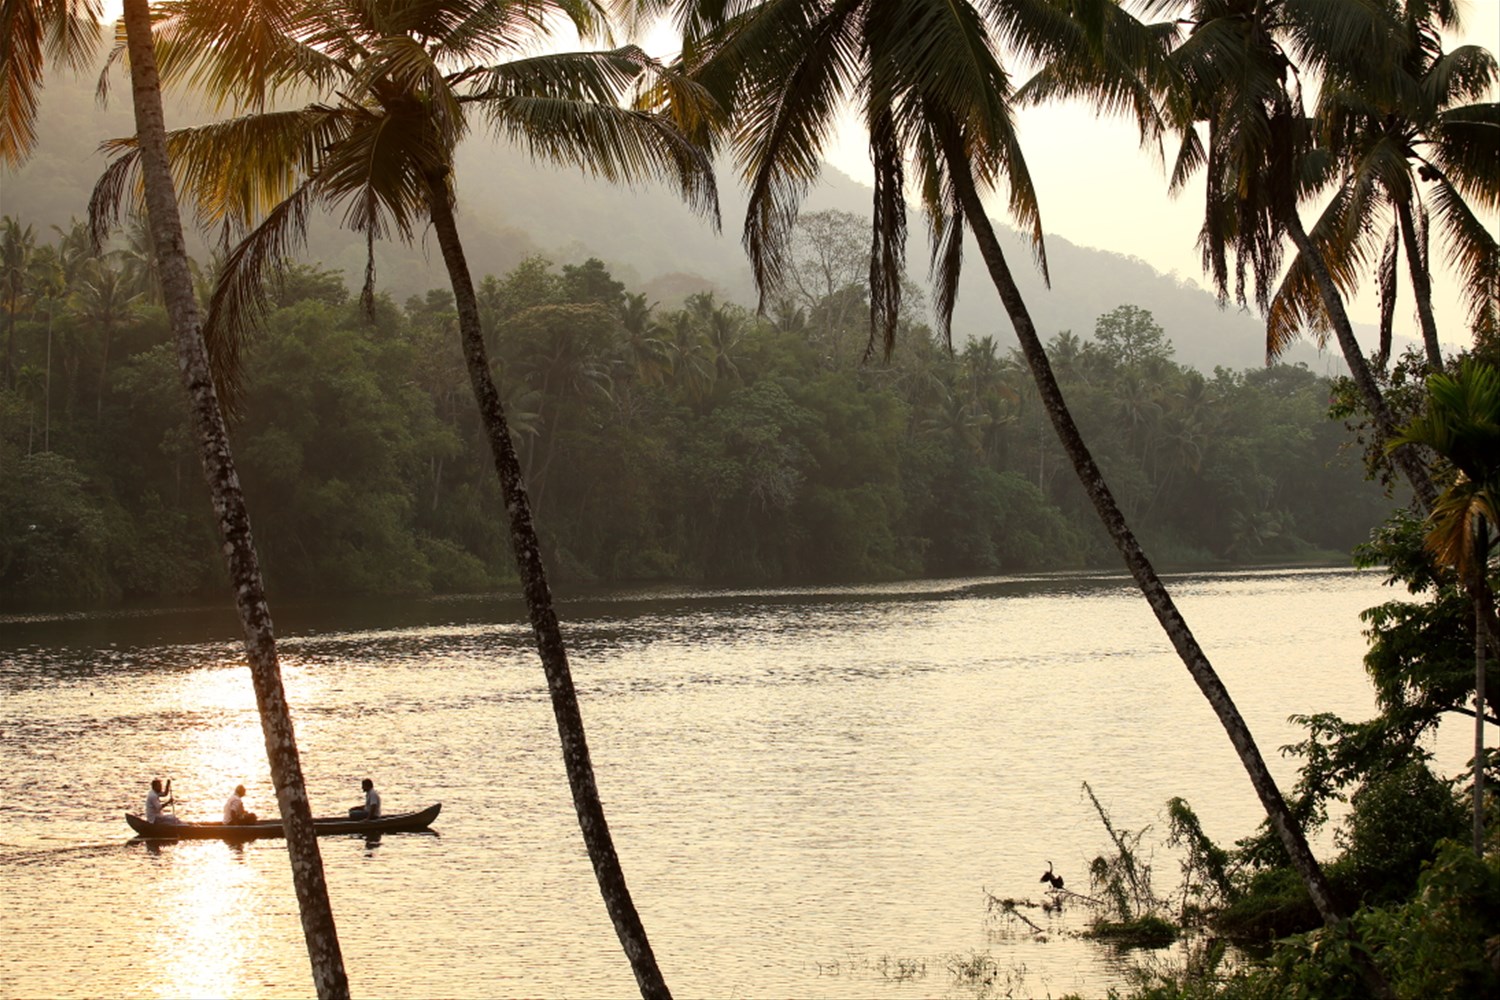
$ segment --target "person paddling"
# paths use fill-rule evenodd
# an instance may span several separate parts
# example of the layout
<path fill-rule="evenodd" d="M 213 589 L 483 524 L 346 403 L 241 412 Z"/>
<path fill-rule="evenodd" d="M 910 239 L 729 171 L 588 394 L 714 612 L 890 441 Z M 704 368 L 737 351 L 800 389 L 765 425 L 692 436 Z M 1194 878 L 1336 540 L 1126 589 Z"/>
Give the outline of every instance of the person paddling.
<path fill-rule="evenodd" d="M 245 786 L 237 785 L 225 804 L 223 812 L 223 821 L 225 825 L 231 825 L 253 823 L 257 821 L 257 815 L 246 810 L 243 804 L 242 798 L 246 793 Z"/>
<path fill-rule="evenodd" d="M 379 793 L 375 789 L 372 779 L 365 778 L 360 785 L 365 793 L 364 805 L 360 807 L 354 807 L 349 810 L 350 819 L 363 820 L 379 819 L 381 815 L 381 801 Z"/>
<path fill-rule="evenodd" d="M 164 807 L 174 805 L 174 800 L 171 796 L 171 778 L 167 780 L 165 788 L 159 778 L 154 778 L 151 783 L 151 789 L 146 798 L 145 807 L 145 819 L 151 823 L 176 823 L 180 822 L 174 814 L 167 814 L 163 812 Z"/>

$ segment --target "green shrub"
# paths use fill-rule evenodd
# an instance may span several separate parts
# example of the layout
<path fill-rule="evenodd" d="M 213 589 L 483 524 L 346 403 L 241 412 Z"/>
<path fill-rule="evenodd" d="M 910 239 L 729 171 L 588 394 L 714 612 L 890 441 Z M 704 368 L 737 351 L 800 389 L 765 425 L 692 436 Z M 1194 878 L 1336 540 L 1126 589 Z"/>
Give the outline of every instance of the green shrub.
<path fill-rule="evenodd" d="M 1353 888 L 1361 904 L 1378 905 L 1408 898 L 1416 884 L 1422 865 L 1435 857 L 1439 840 L 1462 837 L 1470 820 L 1466 810 L 1454 797 L 1448 785 L 1434 776 L 1423 763 L 1414 761 L 1394 771 L 1369 779 L 1352 797 L 1352 811 L 1338 841 L 1345 851 Z"/>

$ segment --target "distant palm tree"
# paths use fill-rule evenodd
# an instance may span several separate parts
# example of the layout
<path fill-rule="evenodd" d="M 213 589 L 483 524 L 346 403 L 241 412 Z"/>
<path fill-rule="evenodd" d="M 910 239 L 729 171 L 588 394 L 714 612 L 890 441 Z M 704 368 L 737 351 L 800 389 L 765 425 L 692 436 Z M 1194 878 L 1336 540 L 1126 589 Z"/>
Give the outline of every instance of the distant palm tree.
<path fill-rule="evenodd" d="M 659 336 L 660 331 L 653 314 L 656 303 L 648 304 L 645 293 L 626 294 L 621 310 L 621 319 L 623 330 L 622 361 L 626 369 L 639 381 L 646 384 L 656 384 L 660 382 L 668 364 L 665 346 Z"/>
<path fill-rule="evenodd" d="M 0 387 L 8 388 L 13 385 L 15 373 L 15 330 L 29 284 L 28 277 L 36 247 L 33 227 L 29 225 L 22 226 L 19 221 L 6 215 L 0 223 L 0 304 L 4 307 L 7 323 L 4 373 L 0 380 Z"/>
<path fill-rule="evenodd" d="M 100 346 L 100 368 L 96 407 L 96 419 L 102 419 L 102 405 L 107 384 L 110 349 L 116 328 L 136 316 L 142 294 L 128 289 L 125 275 L 104 258 L 95 261 L 74 293 L 77 316 L 97 333 Z"/>
<path fill-rule="evenodd" d="M 1454 478 L 1429 514 L 1426 544 L 1440 563 L 1454 569 L 1469 595 L 1475 611 L 1475 728 L 1473 774 L 1473 841 L 1476 854 L 1482 855 L 1484 840 L 1484 741 L 1487 646 L 1494 645 L 1500 634 L 1494 627 L 1495 603 L 1488 582 L 1492 527 L 1500 524 L 1500 369 L 1469 360 L 1453 375 L 1436 373 L 1428 377 L 1428 407 L 1426 413 L 1413 420 L 1392 443 L 1413 442 L 1428 446 L 1453 466 Z"/>
<path fill-rule="evenodd" d="M 159 273 L 151 245 L 151 236 L 147 221 L 138 214 L 127 220 L 124 245 L 113 251 L 114 258 L 121 263 L 128 286 L 146 302 L 161 305 L 162 297 Z M 198 269 L 190 257 L 189 266 L 195 280 L 195 289 L 199 287 Z"/>
<path fill-rule="evenodd" d="M 170 140 L 180 169 L 199 200 L 200 217 L 244 236 L 231 252 L 214 298 L 209 341 L 222 348 L 224 384 L 231 386 L 238 330 L 264 309 L 266 280 L 302 241 L 309 214 L 318 205 L 342 208 L 345 225 L 363 235 L 370 249 L 362 299 L 374 297 L 373 242 L 388 235 L 411 240 L 419 224 L 430 222 L 450 277 L 468 371 L 506 504 L 514 553 L 552 701 L 577 817 L 605 903 L 644 996 L 668 994 L 618 862 L 598 792 L 564 642 L 544 570 L 531 507 L 484 341 L 479 306 L 458 228 L 453 152 L 475 122 L 524 147 L 540 159 L 569 164 L 610 180 L 661 179 L 675 185 L 695 208 L 717 215 L 716 193 L 709 159 L 677 125 L 699 128 L 714 111 L 697 88 L 672 76 L 636 48 L 523 57 L 518 54 L 548 38 L 553 21 L 566 21 L 587 39 L 604 34 L 598 7 L 569 0 L 395 0 L 377 5 L 354 0 L 281 0 L 221 6 L 180 0 L 164 5 L 163 62 L 169 77 L 202 84 L 244 113 L 229 120 L 174 133 Z M 118 205 L 135 158 L 126 146 L 115 147 L 123 154 L 96 189 L 96 203 L 106 214 Z M 310 92 L 315 101 L 293 110 L 264 110 L 275 95 L 305 99 Z M 663 113 L 622 101 L 646 90 Z"/>
<path fill-rule="evenodd" d="M 69 295 L 68 269 L 64 261 L 61 246 L 47 247 L 32 260 L 31 276 L 39 306 L 46 311 L 47 323 L 42 381 L 43 410 L 42 451 L 50 451 L 50 428 L 54 326 L 57 311 Z"/>
<path fill-rule="evenodd" d="M 1011 213 L 1031 239 L 1036 259 L 1046 272 L 1038 201 L 1013 125 L 1010 81 L 996 54 L 1002 38 L 1044 62 L 1061 53 L 1116 56 L 1128 49 L 1162 49 L 1162 32 L 1139 25 L 1107 0 L 956 2 L 949 0 L 774 0 L 734 7 L 736 15 L 722 21 L 723 5 L 685 0 L 677 18 L 685 27 L 684 58 L 732 114 L 730 144 L 739 156 L 749 191 L 744 240 L 761 289 L 775 288 L 783 277 L 798 203 L 817 176 L 838 108 L 853 99 L 868 133 L 875 178 L 870 267 L 872 335 L 892 346 L 900 315 L 908 184 L 920 194 L 929 229 L 938 313 L 945 331 L 952 317 L 966 232 L 972 235 L 1018 338 L 1046 411 L 1098 515 L 1187 669 L 1217 714 L 1286 850 L 1323 918 L 1331 925 L 1342 920 L 1341 909 L 1233 701 L 1135 538 L 1073 420 L 979 193 L 1006 183 Z M 1121 71 L 1117 99 L 1146 117 L 1154 114 L 1151 90 Z"/>
<path fill-rule="evenodd" d="M 696 402 L 706 397 L 713 383 L 714 369 L 700 321 L 686 308 L 672 315 L 664 326 L 664 346 L 674 384 Z"/>
<path fill-rule="evenodd" d="M 708 315 L 704 333 L 704 341 L 713 366 L 715 383 L 724 383 L 740 377 L 736 356 L 745 336 L 744 323 L 739 307 L 731 303 L 717 303 Z"/>

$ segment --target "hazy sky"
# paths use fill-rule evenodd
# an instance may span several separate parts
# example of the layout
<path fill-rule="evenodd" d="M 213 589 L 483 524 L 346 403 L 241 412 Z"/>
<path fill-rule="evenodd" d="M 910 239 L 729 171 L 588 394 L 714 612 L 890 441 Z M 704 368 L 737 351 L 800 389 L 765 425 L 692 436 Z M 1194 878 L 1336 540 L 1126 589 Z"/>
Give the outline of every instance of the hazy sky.
<path fill-rule="evenodd" d="M 1206 286 L 1195 241 L 1201 219 L 1201 178 L 1174 198 L 1167 195 L 1164 169 L 1152 154 L 1139 148 L 1132 125 L 1120 120 L 1098 118 L 1082 104 L 1052 105 L 1022 111 L 1019 120 L 1021 142 L 1039 195 L 1045 231 L 1077 243 L 1140 258 L 1162 271 Z M 1463 311 L 1435 240 L 1435 310 L 1443 340 L 1467 344 Z M 828 163 L 867 185 L 872 179 L 866 139 L 856 120 L 849 118 L 827 155 Z M 1468 0 L 1463 34 L 1449 39 L 1447 45 L 1478 44 L 1500 53 L 1500 0 Z M 1377 323 L 1377 300 L 1367 291 L 1349 304 L 1351 316 L 1357 323 Z M 664 26 L 642 41 L 643 48 L 665 58 L 676 50 L 675 36 Z M 1415 330 L 1408 295 L 1397 305 L 1397 334 Z M 1003 195 L 989 199 L 996 218 L 1005 217 Z M 105 0 L 106 15 L 118 16 L 121 0 Z M 1500 236 L 1500 219 L 1492 215 L 1487 221 L 1492 232 Z M 1313 209 L 1303 210 L 1309 226 L 1315 215 Z"/>

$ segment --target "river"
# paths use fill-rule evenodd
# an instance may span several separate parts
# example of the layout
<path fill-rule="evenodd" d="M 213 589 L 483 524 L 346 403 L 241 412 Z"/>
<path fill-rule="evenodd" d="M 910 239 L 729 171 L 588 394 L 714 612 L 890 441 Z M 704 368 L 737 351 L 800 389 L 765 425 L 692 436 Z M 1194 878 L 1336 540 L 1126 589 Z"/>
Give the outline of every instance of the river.
<path fill-rule="evenodd" d="M 1088 782 L 1120 828 L 1143 829 L 1159 892 L 1176 887 L 1176 862 L 1165 846 L 1165 801 L 1180 794 L 1196 808 L 1209 835 L 1228 843 L 1254 829 L 1260 808 L 1220 726 L 1127 579 L 1107 576 L 1040 576 L 807 590 L 619 593 L 563 602 L 561 610 L 601 790 L 627 878 L 669 985 L 679 997 L 950 997 L 1096 995 L 1123 982 L 1120 956 L 1075 936 L 1087 917 L 1077 906 L 1047 918 L 1043 937 L 987 911 L 985 894 L 1041 899 L 1039 876 L 1049 861 L 1077 888 L 1108 839 L 1081 785 Z M 543 679 L 519 602 L 492 597 L 288 606 L 276 610 L 287 687 L 315 812 L 333 814 L 359 802 L 359 779 L 374 778 L 388 813 L 443 802 L 434 834 L 320 840 L 352 989 L 357 997 L 631 997 L 636 986 L 606 916 L 577 832 Z M 254 700 L 231 612 L 219 608 L 0 617 L 0 759 L 6 820 L 0 831 L 0 992 L 7 996 L 257 997 L 306 995 L 311 984 L 283 842 L 147 844 L 132 840 L 121 814 L 139 811 L 151 776 L 174 777 L 180 816 L 214 818 L 235 783 L 246 784 L 248 808 L 275 813 Z M 1297 767 L 1276 749 L 1302 737 L 1288 715 L 1328 711 L 1359 719 L 1373 712 L 1359 611 L 1395 596 L 1374 572 L 1295 570 L 1178 576 L 1168 582 L 1285 789 Z M 1461 767 L 1464 741 L 1456 736 L 1439 758 L 1445 771 Z"/>

